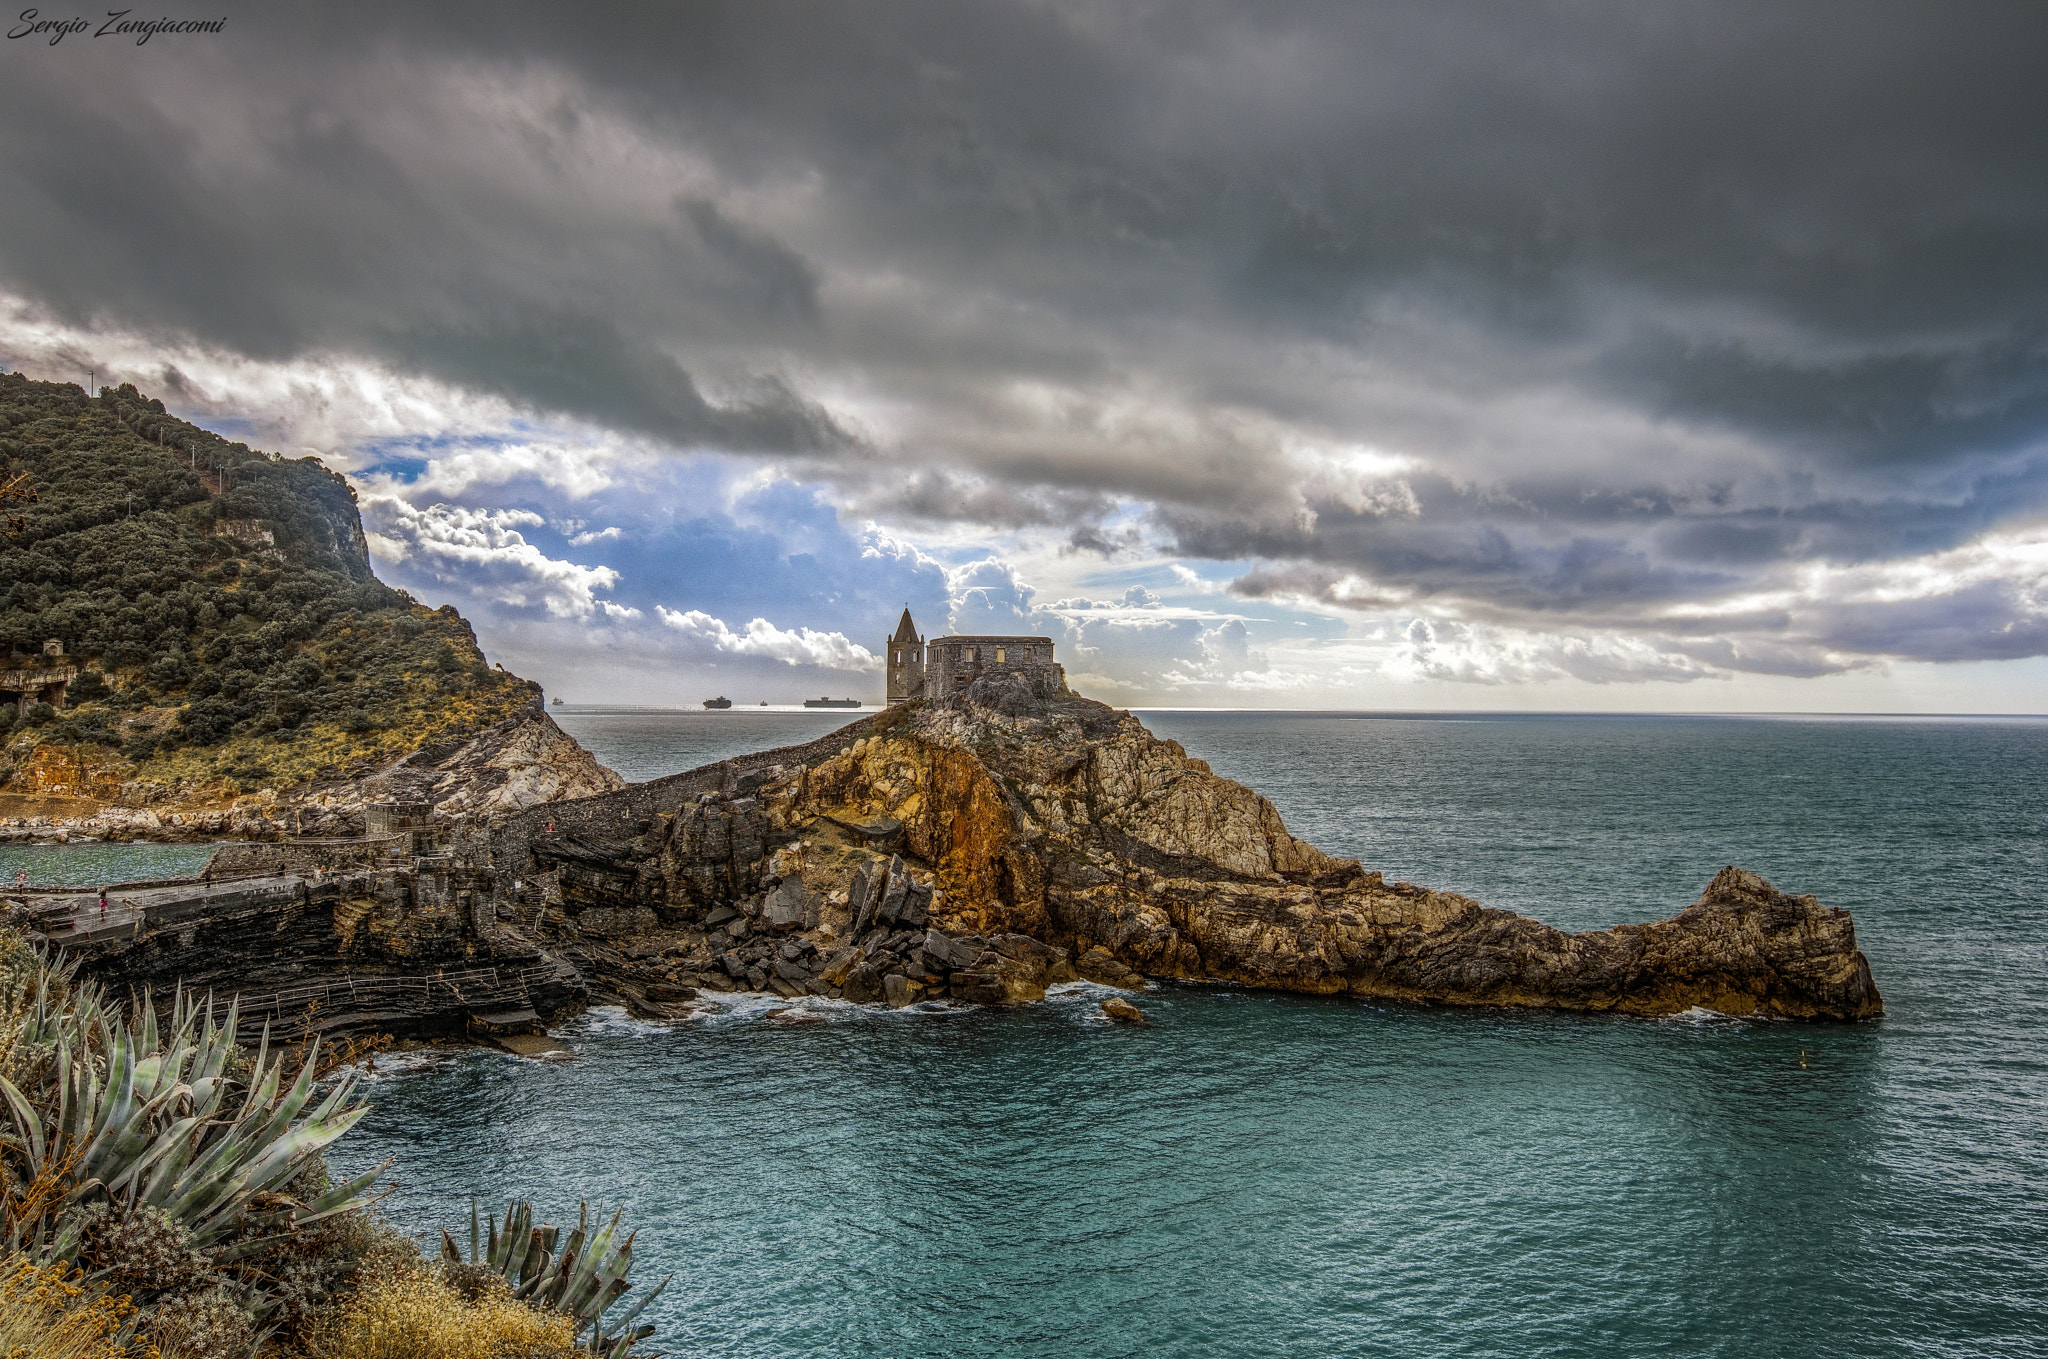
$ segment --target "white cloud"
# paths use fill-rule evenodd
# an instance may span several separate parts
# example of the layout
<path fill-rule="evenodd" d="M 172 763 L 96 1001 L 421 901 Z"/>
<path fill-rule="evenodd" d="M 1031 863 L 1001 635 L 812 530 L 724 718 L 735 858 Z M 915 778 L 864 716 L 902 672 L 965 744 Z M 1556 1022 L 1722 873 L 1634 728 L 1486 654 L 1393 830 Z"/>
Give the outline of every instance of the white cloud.
<path fill-rule="evenodd" d="M 791 666 L 809 666 L 853 672 L 878 671 L 882 666 L 877 656 L 839 632 L 821 632 L 806 628 L 782 630 L 760 616 L 751 620 L 743 631 L 735 631 L 720 619 L 698 610 L 678 611 L 657 605 L 656 611 L 663 623 L 690 636 L 710 643 L 718 651 L 777 660 Z"/>
<path fill-rule="evenodd" d="M 501 603 L 517 607 L 539 606 L 557 618 L 586 618 L 599 613 L 618 620 L 638 617 L 640 611 L 597 599 L 596 592 L 616 586 L 620 574 L 607 566 L 588 567 L 552 558 L 525 539 L 519 529 L 543 526 L 543 516 L 525 510 L 480 510 L 440 503 L 420 508 L 394 497 L 379 497 L 364 502 L 374 528 L 368 535 L 372 552 L 388 562 L 405 562 L 445 579 L 456 579 Z"/>
<path fill-rule="evenodd" d="M 1383 677 L 1405 683 L 1440 681 L 1485 685 L 1544 683 L 1569 678 L 1595 684 L 1654 681 L 1685 682 L 1706 678 L 1727 678 L 1727 672 L 1681 652 L 1665 649 L 1648 640 L 1620 634 L 1548 634 L 1417 618 L 1410 621 L 1379 670 Z"/>
<path fill-rule="evenodd" d="M 567 540 L 574 546 L 586 546 L 598 541 L 619 539 L 623 531 L 617 526 L 611 526 L 602 530 L 576 532 Z"/>

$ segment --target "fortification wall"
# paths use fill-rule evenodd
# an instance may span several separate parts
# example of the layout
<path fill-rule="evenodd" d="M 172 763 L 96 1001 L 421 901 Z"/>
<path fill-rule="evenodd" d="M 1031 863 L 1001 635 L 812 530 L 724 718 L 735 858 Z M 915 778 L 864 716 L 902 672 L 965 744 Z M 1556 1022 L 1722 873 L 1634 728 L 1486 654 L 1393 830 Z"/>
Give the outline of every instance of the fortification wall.
<path fill-rule="evenodd" d="M 318 868 L 328 872 L 387 866 L 394 860 L 411 856 L 412 836 L 408 833 L 357 839 L 305 840 L 276 842 L 238 841 L 218 844 L 203 871 L 219 876 L 261 872 L 270 873 L 307 874 Z"/>

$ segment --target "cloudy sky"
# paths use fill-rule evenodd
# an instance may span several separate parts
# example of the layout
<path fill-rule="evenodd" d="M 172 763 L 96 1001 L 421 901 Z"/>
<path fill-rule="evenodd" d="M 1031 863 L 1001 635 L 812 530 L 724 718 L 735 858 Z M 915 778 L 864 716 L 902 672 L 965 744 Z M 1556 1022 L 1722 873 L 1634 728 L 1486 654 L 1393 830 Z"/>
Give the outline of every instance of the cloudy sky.
<path fill-rule="evenodd" d="M 1048 633 L 1080 689 L 1121 705 L 2041 711 L 2048 666 L 2048 8 L 2031 3 L 1257 3 L 606 4 L 229 4 L 221 35 L 0 40 L 0 363 L 41 378 L 134 382 L 198 423 L 292 455 L 316 453 L 355 479 L 383 577 L 472 618 L 490 654 L 573 702 L 879 696 L 881 641 L 907 602 L 927 631 Z"/>

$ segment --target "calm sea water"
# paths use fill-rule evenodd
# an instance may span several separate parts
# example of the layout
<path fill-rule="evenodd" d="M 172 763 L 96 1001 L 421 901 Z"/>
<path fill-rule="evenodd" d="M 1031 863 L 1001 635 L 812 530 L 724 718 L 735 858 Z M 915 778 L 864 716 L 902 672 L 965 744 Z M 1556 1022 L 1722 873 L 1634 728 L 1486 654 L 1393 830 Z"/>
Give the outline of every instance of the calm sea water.
<path fill-rule="evenodd" d="M 1731 861 L 1853 910 L 1891 1013 L 1878 1025 L 1832 1026 L 1424 1010 L 1180 986 L 1148 993 L 1144 1030 L 1107 1026 L 1086 986 L 1030 1010 L 936 1015 L 829 1008 L 833 1023 L 793 1028 L 767 1022 L 762 1000 L 673 1027 L 597 1012 L 565 1028 L 581 1059 L 548 1066 L 477 1053 L 375 1080 L 376 1111 L 336 1150 L 343 1169 L 395 1155 L 393 1217 L 422 1233 L 465 1222 L 469 1197 L 525 1196 L 572 1218 L 578 1198 L 629 1209 L 644 1277 L 677 1276 L 656 1310 L 670 1353 L 729 1356 L 1039 1356 L 2040 1355 L 2048 1348 L 2048 727 L 2034 722 L 1359 717 L 1150 713 L 1148 725 L 1271 797 L 1298 835 L 1375 867 L 1579 929 L 1670 914 Z M 641 715 L 564 719 L 608 765 L 641 777 L 830 729 L 830 716 Z"/>
<path fill-rule="evenodd" d="M 115 882 L 176 877 L 198 873 L 215 847 L 210 843 L 161 844 L 145 842 L 123 843 L 0 844 L 0 884 L 12 884 L 18 871 L 26 871 L 31 885 L 62 886 L 93 886 Z"/>

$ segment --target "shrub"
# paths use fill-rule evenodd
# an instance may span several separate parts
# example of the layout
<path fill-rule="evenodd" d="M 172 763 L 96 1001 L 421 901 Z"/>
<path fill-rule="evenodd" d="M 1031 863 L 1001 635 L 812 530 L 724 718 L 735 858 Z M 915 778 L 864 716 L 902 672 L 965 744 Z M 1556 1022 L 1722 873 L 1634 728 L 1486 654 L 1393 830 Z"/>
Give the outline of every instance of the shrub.
<path fill-rule="evenodd" d="M 83 1288 L 62 1266 L 39 1266 L 19 1254 L 0 1259 L 0 1353 L 12 1359 L 123 1359 L 127 1352 L 120 1335 L 133 1308 L 119 1299 Z"/>
<path fill-rule="evenodd" d="M 258 1338 L 253 1318 L 238 1305 L 232 1293 L 225 1286 L 163 1300 L 153 1308 L 146 1323 L 145 1338 L 163 1355 L 175 1355 L 179 1359 L 241 1359 L 252 1351 Z"/>
<path fill-rule="evenodd" d="M 161 1294 L 176 1296 L 207 1292 L 224 1282 L 203 1254 L 196 1249 L 189 1234 L 160 1210 L 144 1204 L 127 1213 L 108 1201 L 92 1205 L 81 1214 L 79 1262 L 111 1290 L 143 1302 Z"/>
<path fill-rule="evenodd" d="M 463 1281 L 474 1296 L 468 1298 L 448 1279 L 420 1270 L 397 1272 L 370 1284 L 337 1317 L 315 1330 L 306 1348 L 312 1359 L 530 1359 L 572 1355 L 573 1343 L 568 1318 L 535 1310 L 513 1299 L 505 1286 L 481 1287 L 468 1278 Z"/>

